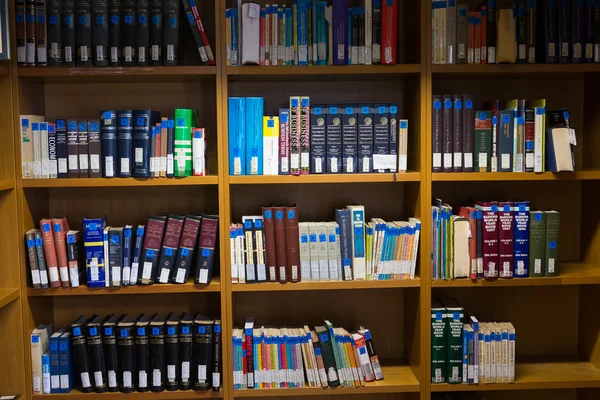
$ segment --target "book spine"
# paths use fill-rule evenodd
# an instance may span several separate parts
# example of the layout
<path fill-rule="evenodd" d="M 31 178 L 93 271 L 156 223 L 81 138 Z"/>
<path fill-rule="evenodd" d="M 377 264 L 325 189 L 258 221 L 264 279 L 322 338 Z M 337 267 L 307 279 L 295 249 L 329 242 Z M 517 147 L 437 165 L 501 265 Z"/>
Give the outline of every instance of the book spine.
<path fill-rule="evenodd" d="M 193 176 L 203 176 L 207 174 L 206 169 L 206 132 L 204 128 L 192 128 L 192 154 L 193 160 L 192 164 L 193 168 Z"/>
<path fill-rule="evenodd" d="M 496 4 L 496 0 L 487 0 L 487 34 L 486 38 L 487 50 L 487 64 L 496 64 L 496 47 L 497 25 Z"/>
<path fill-rule="evenodd" d="M 36 63 L 36 28 L 35 17 L 36 5 L 35 0 L 25 0 L 25 26 L 26 32 L 25 36 L 26 44 L 26 62 L 27 66 L 35 67 Z"/>
<path fill-rule="evenodd" d="M 67 242 L 66 250 L 67 252 L 68 274 L 70 279 L 70 284 L 72 287 L 76 287 L 80 286 L 80 276 L 81 272 L 79 266 L 79 254 L 80 249 L 79 236 L 79 231 L 73 232 L 67 232 L 66 240 Z"/>
<path fill-rule="evenodd" d="M 467 50 L 468 48 L 467 57 L 467 64 L 475 64 L 475 54 L 474 56 L 475 50 L 475 12 L 469 11 L 467 19 Z"/>
<path fill-rule="evenodd" d="M 244 98 L 238 97 L 230 97 L 228 100 L 228 120 L 229 164 L 229 175 L 246 175 L 245 149 L 245 102 Z"/>
<path fill-rule="evenodd" d="M 464 95 L 462 122 L 463 127 L 462 136 L 463 170 L 465 172 L 473 172 L 474 139 L 475 137 L 475 112 L 473 106 L 473 99 L 472 95 Z"/>
<path fill-rule="evenodd" d="M 163 3 L 163 20 L 162 24 L 163 28 L 162 35 L 162 61 L 163 65 L 173 66 L 178 65 L 179 43 L 179 24 L 180 4 L 178 0 L 165 0 Z"/>
<path fill-rule="evenodd" d="M 545 111 L 545 107 L 535 107 L 535 120 L 534 151 L 534 172 L 538 173 L 540 172 L 544 172 L 545 167 L 544 162 L 545 154 L 544 149 L 545 123 L 546 115 Z"/>
<path fill-rule="evenodd" d="M 117 148 L 118 156 L 117 165 L 118 177 L 132 177 L 133 145 L 133 110 L 119 110 L 116 114 L 118 123 L 117 132 Z"/>
<path fill-rule="evenodd" d="M 42 371 L 42 394 L 51 394 L 52 390 L 51 389 L 51 356 L 49 352 L 47 352 L 42 355 L 41 359 Z"/>
<path fill-rule="evenodd" d="M 91 325 L 86 326 L 86 341 L 88 352 L 91 372 L 93 377 L 94 392 L 99 393 L 103 393 L 107 391 L 107 380 L 105 364 L 102 349 L 102 341 L 100 329 L 97 325 Z"/>
<path fill-rule="evenodd" d="M 300 175 L 300 159 L 301 155 L 300 138 L 300 124 L 301 114 L 300 97 L 290 97 L 290 106 L 289 110 L 290 124 L 290 175 Z"/>
<path fill-rule="evenodd" d="M 585 14 L 585 0 L 572 0 L 571 25 L 571 36 L 572 40 L 571 45 L 571 54 L 573 63 L 582 63 L 585 59 L 585 47 L 586 49 L 585 36 L 586 23 Z"/>
<path fill-rule="evenodd" d="M 497 279 L 499 271 L 498 269 L 499 261 L 498 232 L 498 204 L 493 202 L 491 203 L 486 203 L 477 209 L 482 211 L 482 228 L 483 250 L 483 258 L 484 278 L 489 279 Z"/>
<path fill-rule="evenodd" d="M 52 0 L 48 2 L 47 11 L 47 19 L 48 23 L 47 28 L 48 50 L 48 66 L 62 66 L 63 59 L 62 28 L 61 1 L 57 0 Z M 17 43 L 18 51 L 20 50 L 19 43 L 20 45 L 19 39 L 17 39 Z M 18 33 L 20 29 L 17 24 L 17 31 Z M 18 3 L 16 7 L 20 7 Z M 17 15 L 19 15 L 19 11 L 17 11 Z M 17 33 L 17 38 L 20 36 Z"/>
<path fill-rule="evenodd" d="M 70 336 L 70 332 L 64 332 L 59 338 L 59 360 L 60 382 L 60 393 L 69 393 L 73 387 L 73 361 L 71 349 Z"/>
<path fill-rule="evenodd" d="M 48 274 L 48 270 L 46 264 L 44 252 L 44 245 L 42 235 L 40 231 L 36 230 L 34 234 L 35 240 L 35 247 L 40 274 L 40 285 L 42 289 L 48 288 L 48 281 L 49 283 Z"/>
<path fill-rule="evenodd" d="M 49 365 L 49 379 L 50 393 L 60 393 L 60 382 L 59 359 L 59 337 L 53 334 L 49 339 L 49 358 L 50 356 Z"/>
<path fill-rule="evenodd" d="M 135 362 L 135 371 L 134 375 L 135 387 L 138 392 L 145 392 L 149 391 L 148 376 L 150 374 L 149 355 L 149 340 L 147 328 L 144 326 L 137 326 L 134 331 Z"/>
<path fill-rule="evenodd" d="M 163 240 L 163 236 L 165 225 L 165 217 L 149 217 L 146 224 L 142 252 L 140 256 L 141 275 L 138 279 L 138 284 L 153 284 L 156 279 L 161 245 Z"/>
<path fill-rule="evenodd" d="M 475 12 L 474 25 L 474 64 L 481 64 L 481 11 Z"/>
<path fill-rule="evenodd" d="M 332 21 L 333 29 L 333 64 L 338 65 L 344 65 L 348 63 L 348 11 L 348 0 L 334 0 L 333 5 Z"/>
<path fill-rule="evenodd" d="M 289 169 L 290 151 L 290 132 L 289 109 L 279 109 L 279 160 L 278 158 L 279 172 L 278 170 L 279 175 L 289 175 L 290 171 Z"/>
<path fill-rule="evenodd" d="M 89 129 L 87 120 L 78 120 L 77 123 L 78 147 L 79 174 L 79 177 L 89 177 L 90 168 L 89 163 Z"/>
<path fill-rule="evenodd" d="M 487 5 L 480 5 L 481 34 L 480 38 L 481 48 L 480 52 L 481 60 L 481 64 L 487 64 Z"/>
<path fill-rule="evenodd" d="M 103 176 L 102 172 L 101 163 L 101 150 L 100 127 L 100 120 L 90 120 L 88 125 L 89 125 L 88 139 L 89 153 L 89 176 L 93 178 L 98 178 Z"/>
<path fill-rule="evenodd" d="M 75 364 L 76 370 L 80 379 L 81 385 L 81 391 L 84 393 L 90 393 L 94 390 L 91 382 L 90 371 L 91 373 L 90 367 L 89 358 L 86 346 L 86 339 L 80 326 L 71 326 L 72 347 L 73 359 Z"/>
<path fill-rule="evenodd" d="M 93 26 L 92 30 L 93 54 L 93 62 L 95 67 L 105 67 L 109 65 L 109 34 L 108 5 L 107 0 L 92 0 L 92 8 Z"/>
<path fill-rule="evenodd" d="M 118 173 L 116 167 L 118 166 L 117 159 L 117 115 L 116 111 L 103 111 L 101 114 L 100 124 L 101 150 L 100 154 L 102 155 L 102 166 L 103 176 L 106 178 L 110 178 L 118 176 Z"/>
<path fill-rule="evenodd" d="M 45 122 L 41 122 L 39 125 L 39 133 L 41 164 L 41 178 L 45 179 L 49 179 L 49 152 L 48 129 L 48 124 Z"/>
<path fill-rule="evenodd" d="M 193 12 L 189 0 L 182 0 L 183 10 L 189 23 L 192 33 L 196 47 L 197 48 L 203 65 L 208 65 L 208 59 L 206 51 Z M 241 15 L 241 13 L 241 7 L 239 11 Z M 240 27 L 242 25 L 237 25 Z M 240 15 L 240 21 L 241 17 Z"/>
<path fill-rule="evenodd" d="M 468 9 L 466 5 L 458 5 L 456 15 L 456 49 L 457 47 L 456 56 L 456 64 L 467 64 L 468 56 L 468 38 Z"/>
<path fill-rule="evenodd" d="M 594 7 L 595 0 L 586 0 L 585 9 L 585 26 L 584 30 L 585 60 L 586 63 L 590 63 L 594 62 L 594 34 L 595 28 L 594 15 L 595 5 Z"/>
<path fill-rule="evenodd" d="M 46 7 L 46 0 L 36 0 L 35 5 L 35 42 L 37 66 L 48 66 L 47 57 L 47 30 Z"/>
<path fill-rule="evenodd" d="M 150 370 L 152 372 L 151 392 L 162 392 L 165 388 L 166 375 L 165 342 L 165 324 L 157 325 L 152 324 L 150 328 L 149 339 L 149 350 Z"/>
<path fill-rule="evenodd" d="M 452 172 L 453 168 L 453 119 L 453 95 L 443 95 L 443 120 L 442 127 L 443 135 L 442 139 L 443 147 L 443 172 Z"/>
<path fill-rule="evenodd" d="M 49 178 L 57 178 L 58 170 L 57 156 L 56 141 L 56 125 L 53 123 L 47 123 L 48 139 L 47 143 L 48 149 L 48 164 Z"/>
<path fill-rule="evenodd" d="M 136 0 L 136 12 L 135 41 L 135 48 L 137 57 L 135 60 L 137 66 L 147 66 L 149 63 L 149 43 L 150 38 L 149 21 L 149 0 Z"/>
<path fill-rule="evenodd" d="M 358 142 L 358 152 L 357 156 L 358 166 L 358 172 L 363 173 L 369 173 L 373 172 L 373 167 L 372 162 L 374 151 L 374 140 L 373 117 L 373 109 L 371 105 L 359 105 L 357 108 Z"/>
<path fill-rule="evenodd" d="M 571 60 L 571 11 L 570 0 L 558 0 L 559 3 L 558 8 L 558 46 L 559 52 L 558 63 L 569 63 Z"/>
<path fill-rule="evenodd" d="M 455 0 L 448 0 L 447 4 L 446 13 L 446 38 L 447 36 L 446 48 L 442 51 L 446 51 L 446 64 L 456 64 L 456 34 L 457 12 L 456 14 L 457 6 Z"/>
<path fill-rule="evenodd" d="M 448 331 L 446 328 L 446 324 L 445 309 L 443 308 L 431 309 L 431 383 L 446 383 L 447 357 L 447 340 Z"/>
<path fill-rule="evenodd" d="M 93 52 L 92 47 L 93 43 L 92 34 L 92 28 L 91 13 L 92 9 L 90 0 L 75 0 L 75 8 L 77 21 L 76 23 L 75 30 L 77 38 L 77 60 L 76 62 L 78 67 L 88 67 L 93 65 Z"/>
<path fill-rule="evenodd" d="M 190 0 L 190 6 L 195 19 L 195 23 L 199 32 L 209 65 L 216 65 L 215 61 L 210 44 L 199 13 L 197 5 L 195 0 Z"/>
<path fill-rule="evenodd" d="M 514 274 L 514 220 L 512 204 L 511 202 L 498 203 L 499 214 L 498 233 L 499 255 L 499 269 L 500 267 L 499 276 L 502 278 L 512 278 Z"/>
<path fill-rule="evenodd" d="M 464 129 L 463 114 L 463 95 L 453 95 L 452 120 L 452 151 L 453 155 L 452 166 L 452 171 L 457 172 L 462 172 L 463 146 L 463 133 Z"/>
<path fill-rule="evenodd" d="M 341 119 L 342 125 L 342 146 L 343 168 L 343 173 L 357 173 L 358 136 L 356 107 L 349 105 L 344 107 L 343 106 Z"/>
<path fill-rule="evenodd" d="M 47 219 L 40 220 L 40 228 L 43 241 L 43 247 L 47 268 L 49 272 L 51 287 L 61 287 L 61 281 L 59 275 L 59 270 L 57 257 L 53 234 L 52 231 L 52 221 Z"/>
<path fill-rule="evenodd" d="M 464 312 L 459 309 L 446 309 L 446 319 L 447 339 L 446 350 L 447 354 L 446 369 L 447 367 L 446 376 L 447 382 L 451 384 L 463 383 L 462 369 L 463 361 L 463 324 Z"/>
<path fill-rule="evenodd" d="M 398 4 L 397 0 L 386 0 L 382 5 L 382 23 L 381 54 L 381 64 L 397 64 L 397 46 L 398 24 Z"/>
<path fill-rule="evenodd" d="M 500 111 L 498 129 L 498 151 L 500 160 L 500 164 L 498 170 L 500 172 L 513 172 L 513 165 L 514 157 L 513 153 L 514 149 L 514 132 L 513 109 L 509 110 L 504 110 Z"/>
<path fill-rule="evenodd" d="M 26 19 L 27 15 L 26 10 L 25 0 L 16 0 L 15 5 L 16 36 L 17 62 L 18 66 L 25 66 L 27 63 L 27 42 Z"/>
<path fill-rule="evenodd" d="M 326 172 L 326 155 L 327 157 L 326 133 L 327 107 L 316 105 L 310 109 L 311 116 L 310 120 L 311 124 L 310 129 L 311 133 L 310 148 L 310 173 L 315 174 L 321 174 Z"/>
<path fill-rule="evenodd" d="M 29 262 L 31 278 L 32 285 L 34 289 L 41 289 L 41 281 L 40 274 L 35 245 L 35 236 L 33 232 L 26 232 L 26 243 Z"/>
<path fill-rule="evenodd" d="M 432 152 L 433 165 L 432 172 L 442 172 L 443 135 L 443 118 L 442 103 L 443 99 L 441 95 L 433 95 L 433 114 L 432 131 Z"/>
<path fill-rule="evenodd" d="M 190 109 L 175 109 L 174 152 L 174 176 L 179 177 L 191 176 L 192 172 L 192 129 L 195 123 L 194 111 Z"/>
<path fill-rule="evenodd" d="M 513 11 L 516 15 L 512 16 L 516 18 L 516 26 L 517 52 L 516 63 L 527 63 L 527 0 L 518 0 L 516 7 Z"/>
<path fill-rule="evenodd" d="M 559 276 L 558 265 L 558 250 L 560 226 L 560 213 L 555 211 L 550 211 L 545 213 L 546 215 L 546 227 L 545 264 L 546 268 L 545 272 L 545 276 Z"/>
<path fill-rule="evenodd" d="M 302 175 L 310 173 L 310 145 L 311 141 L 310 120 L 310 97 L 300 97 L 300 122 L 299 126 L 300 132 L 299 142 L 300 148 L 300 174 Z"/>
<path fill-rule="evenodd" d="M 246 172 L 250 175 L 263 175 L 263 143 L 262 130 L 264 111 L 264 99 L 261 97 L 247 97 L 245 100 L 245 147 Z"/>
<path fill-rule="evenodd" d="M 326 116 L 326 146 L 327 168 L 327 173 L 340 173 L 341 171 L 343 157 L 342 150 L 342 130 L 340 108 L 339 106 L 330 105 L 327 109 Z"/>
<path fill-rule="evenodd" d="M 217 257 L 216 253 L 218 240 L 218 216 L 214 215 L 203 215 L 200 229 L 198 246 L 199 252 L 196 271 L 195 284 L 208 284 L 211 282 L 212 276 L 215 266 L 215 261 Z"/>
<path fill-rule="evenodd" d="M 536 56 L 537 36 L 536 38 L 538 27 L 538 21 L 537 2 L 534 0 L 527 0 L 527 10 L 526 21 L 527 27 L 526 39 L 527 47 L 527 63 L 532 64 L 536 62 Z"/>
<path fill-rule="evenodd" d="M 534 166 L 535 144 L 535 109 L 527 109 L 525 112 L 525 172 L 534 172 Z"/>
<path fill-rule="evenodd" d="M 122 27 L 121 16 L 121 1 L 117 0 L 108 0 L 107 16 L 108 22 L 108 48 L 109 66 L 114 67 L 120 66 L 121 62 L 121 31 Z"/>
<path fill-rule="evenodd" d="M 67 256 L 66 240 L 67 226 L 66 220 L 56 219 L 52 219 L 52 226 L 53 236 L 61 284 L 62 287 L 70 287 L 69 272 Z"/>
<path fill-rule="evenodd" d="M 149 16 L 150 20 L 149 33 L 149 54 L 150 58 L 149 63 L 152 65 L 158 66 L 162 65 L 163 55 L 162 56 L 163 44 L 162 42 L 163 38 L 164 25 L 163 14 L 163 0 L 150 0 Z"/>

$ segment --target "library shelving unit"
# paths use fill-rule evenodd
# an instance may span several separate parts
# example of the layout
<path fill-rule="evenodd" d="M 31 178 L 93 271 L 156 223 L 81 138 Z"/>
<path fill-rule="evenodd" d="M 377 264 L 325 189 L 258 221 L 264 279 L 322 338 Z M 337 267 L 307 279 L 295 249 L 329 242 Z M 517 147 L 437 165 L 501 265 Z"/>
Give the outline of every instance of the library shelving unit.
<path fill-rule="evenodd" d="M 223 319 L 223 386 L 221 392 L 173 392 L 134 394 L 83 394 L 77 391 L 50 397 L 63 399 L 109 398 L 156 399 L 267 397 L 336 398 L 430 400 L 432 392 L 485 391 L 488 398 L 592 400 L 600 397 L 600 299 L 596 285 L 600 284 L 600 212 L 596 204 L 600 174 L 600 158 L 594 156 L 600 145 L 600 100 L 595 92 L 600 83 L 600 64 L 560 65 L 431 65 L 431 3 L 425 0 L 399 0 L 399 62 L 397 66 L 250 67 L 225 65 L 225 8 L 232 5 L 229 0 L 209 0 L 198 3 L 218 63 L 213 67 L 199 66 L 189 35 L 183 34 L 184 59 L 180 67 L 91 68 L 17 68 L 16 63 L 0 67 L 0 117 L 5 146 L 0 147 L 0 238 L 5 262 L 0 273 L 0 355 L 10 355 L 0 363 L 0 388 L 23 392 L 29 400 L 44 397 L 32 393 L 29 333 L 38 324 L 51 322 L 63 328 L 81 314 L 193 311 Z M 206 212 L 220 214 L 220 275 L 209 285 L 161 285 L 121 288 L 32 290 L 22 236 L 45 216 L 67 216 L 74 229 L 81 228 L 81 217 L 107 215 L 109 224 L 143 223 L 148 214 Z M 333 220 L 332 207 L 350 204 L 365 204 L 368 217 L 396 218 L 421 217 L 422 229 L 417 279 L 409 281 L 349 282 L 306 282 L 295 284 L 232 285 L 230 281 L 228 227 L 245 215 L 257 213 L 262 204 L 297 204 L 301 220 Z M 227 100 L 228 96 L 264 96 L 266 114 L 274 114 L 287 103 L 289 95 L 307 95 L 316 103 L 397 102 L 400 116 L 409 120 L 408 173 L 292 176 L 228 176 Z M 177 106 L 200 110 L 200 122 L 208 131 L 210 176 L 178 179 L 82 179 L 26 180 L 21 177 L 19 115 L 41 114 L 49 120 L 60 117 L 96 118 L 101 109 L 154 108 L 169 116 Z M 578 137 L 576 159 L 579 171 L 574 174 L 431 173 L 431 99 L 432 93 L 474 93 L 477 107 L 487 98 L 547 98 L 549 106 L 569 108 Z M 433 195 L 453 204 L 472 197 L 525 198 L 538 207 L 561 210 L 560 277 L 486 282 L 430 281 L 430 202 Z M 326 318 L 343 327 L 365 325 L 372 330 L 384 368 L 385 380 L 361 388 L 233 390 L 231 328 L 242 325 L 246 316 L 255 316 L 258 323 L 274 325 L 316 324 Z M 482 320 L 511 320 L 518 331 L 516 383 L 477 386 L 430 384 L 430 299 L 452 295 Z M 16 29 L 11 17 L 12 38 Z"/>

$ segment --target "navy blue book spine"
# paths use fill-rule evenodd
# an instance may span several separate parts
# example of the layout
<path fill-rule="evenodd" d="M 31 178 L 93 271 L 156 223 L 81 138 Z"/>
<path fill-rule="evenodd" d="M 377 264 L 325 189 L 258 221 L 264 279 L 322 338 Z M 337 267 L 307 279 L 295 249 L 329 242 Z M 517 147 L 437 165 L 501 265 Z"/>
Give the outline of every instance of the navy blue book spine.
<path fill-rule="evenodd" d="M 343 160 L 343 173 L 356 173 L 357 169 L 357 155 L 358 139 L 357 120 L 354 106 L 348 105 L 343 108 L 342 113 L 342 126 Z"/>
<path fill-rule="evenodd" d="M 166 176 L 171 179 L 174 175 L 174 128 L 175 124 L 174 122 L 174 118 L 168 118 L 167 123 L 167 169 Z"/>
<path fill-rule="evenodd" d="M 132 117 L 134 123 L 133 132 L 133 151 L 134 155 L 133 170 L 133 176 L 139 178 L 149 178 L 150 149 L 152 137 L 151 132 L 152 127 L 156 125 L 160 120 L 160 113 L 150 110 L 134 110 Z"/>
<path fill-rule="evenodd" d="M 352 280 L 352 261 L 353 247 L 351 234 L 352 224 L 350 210 L 346 209 L 335 209 L 336 221 L 339 227 L 340 247 L 342 266 L 342 276 L 343 280 Z"/>
<path fill-rule="evenodd" d="M 558 41 L 559 59 L 559 63 L 569 63 L 571 60 L 570 53 L 571 55 L 571 9 L 570 0 L 559 0 L 558 15 Z"/>
<path fill-rule="evenodd" d="M 67 161 L 68 157 L 67 142 L 67 136 L 66 121 L 63 119 L 56 119 L 56 155 L 57 159 L 58 169 L 57 178 L 68 178 L 68 174 Z"/>
<path fill-rule="evenodd" d="M 517 278 L 524 278 L 529 277 L 529 231 L 529 216 L 530 206 L 528 201 L 515 201 L 513 204 L 513 215 L 514 221 L 513 225 L 514 229 L 514 276 Z"/>
<path fill-rule="evenodd" d="M 311 134 L 310 141 L 310 157 L 311 155 L 310 170 L 310 174 L 321 174 L 326 172 L 326 158 L 327 154 L 326 135 L 326 124 L 327 110 L 325 106 L 319 105 L 313 105 L 310 110 L 311 115 L 310 122 L 311 125 L 310 130 Z"/>
<path fill-rule="evenodd" d="M 373 108 L 374 118 L 374 146 L 373 153 L 377 154 L 385 155 L 390 154 L 389 113 L 389 107 L 385 104 L 375 104 Z"/>
<path fill-rule="evenodd" d="M 131 177 L 132 168 L 133 146 L 132 140 L 133 136 L 132 114 L 133 110 L 119 110 L 117 113 L 117 120 L 118 124 L 117 129 L 117 152 L 118 156 L 117 165 L 117 169 L 119 172 L 119 177 Z"/>
<path fill-rule="evenodd" d="M 500 110 L 500 119 L 498 131 L 498 139 L 499 159 L 498 172 L 513 172 L 513 148 L 514 134 L 513 130 L 514 118 L 513 119 L 514 110 Z"/>
<path fill-rule="evenodd" d="M 372 111 L 372 105 L 364 104 L 357 107 L 358 141 L 358 173 L 368 173 L 373 172 L 372 164 L 372 160 L 374 144 L 373 116 Z"/>
<path fill-rule="evenodd" d="M 594 61 L 594 6 L 595 0 L 586 0 L 584 16 L 584 22 L 585 24 L 583 32 L 584 37 L 583 41 L 585 49 L 584 52 L 585 62 L 590 63 Z"/>
<path fill-rule="evenodd" d="M 131 268 L 133 244 L 132 233 L 133 228 L 129 225 L 124 227 L 123 232 L 123 263 L 122 265 L 124 271 L 127 268 L 130 271 Z M 123 284 L 125 286 L 129 284 L 129 281 L 124 281 Z"/>
<path fill-rule="evenodd" d="M 119 175 L 117 156 L 117 112 L 113 110 L 101 111 L 100 127 L 101 131 L 101 152 L 103 175 L 104 177 L 109 178 L 115 177 Z"/>
<path fill-rule="evenodd" d="M 326 146 L 327 168 L 327 173 L 341 173 L 343 164 L 342 159 L 343 155 L 342 152 L 342 142 L 341 109 L 339 105 L 330 105 L 327 110 L 326 123 Z"/>

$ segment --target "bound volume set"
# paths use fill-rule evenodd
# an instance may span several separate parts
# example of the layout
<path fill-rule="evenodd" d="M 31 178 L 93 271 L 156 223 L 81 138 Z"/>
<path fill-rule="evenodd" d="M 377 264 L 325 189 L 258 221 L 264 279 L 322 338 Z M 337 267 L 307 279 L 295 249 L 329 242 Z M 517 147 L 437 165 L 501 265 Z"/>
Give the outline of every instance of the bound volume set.
<path fill-rule="evenodd" d="M 407 171 L 408 121 L 398 119 L 398 105 L 385 103 L 377 104 L 311 105 L 309 96 L 291 96 L 288 108 L 279 109 L 279 116 L 264 116 L 264 99 L 260 97 L 229 97 L 229 175 L 292 175 L 340 173 L 403 172 Z"/>
<path fill-rule="evenodd" d="M 558 275 L 558 249 L 560 226 L 560 213 L 556 211 L 530 211 L 529 201 L 495 201 L 483 200 L 467 206 L 460 206 L 457 213 L 453 216 L 453 208 L 436 198 L 432 207 L 432 236 L 431 272 L 433 279 L 454 279 L 461 278 L 494 280 L 498 278 L 522 278 Z"/>
<path fill-rule="evenodd" d="M 306 324 L 301 328 L 255 326 L 255 318 L 246 318 L 244 329 L 234 328 L 232 337 L 233 349 L 234 389 L 272 388 L 335 387 L 341 386 L 356 387 L 384 378 L 371 333 L 368 329 L 361 327 L 352 334 L 342 328 L 334 328 L 330 321 L 324 320 L 324 325 L 316 326 L 311 330 Z"/>
<path fill-rule="evenodd" d="M 507 101 L 501 106 L 499 99 L 484 103 L 483 108 L 476 112 L 473 95 L 433 95 L 433 141 L 433 172 L 559 172 L 575 170 L 575 160 L 573 154 L 573 148 L 577 143 L 575 130 L 570 128 L 569 112 L 565 109 L 546 111 L 546 99 L 531 101 L 519 99 Z"/>
<path fill-rule="evenodd" d="M 495 0 L 486 0 L 474 10 L 470 10 L 466 4 L 458 4 L 453 0 L 432 0 L 433 64 L 440 64 L 549 63 L 583 63 L 600 62 L 600 4 L 593 0 L 522 0 L 512 1 L 512 7 L 497 8 Z"/>
<path fill-rule="evenodd" d="M 157 283 L 185 283 L 195 264 L 194 280 L 195 284 L 207 284 L 211 282 L 214 270 L 218 272 L 218 216 L 205 214 L 198 216 L 191 215 L 181 216 L 171 214 L 167 216 L 149 216 L 146 225 L 115 227 L 108 226 L 105 218 L 83 218 L 83 232 L 70 229 L 66 218 L 44 219 L 40 221 L 40 230 L 32 229 L 26 233 L 26 242 L 32 280 L 34 290 L 52 287 L 78 287 L 87 280 L 87 287 L 100 287 L 138 285 L 145 285 Z"/>
<path fill-rule="evenodd" d="M 431 319 L 431 383 L 470 384 L 487 383 L 515 383 L 515 364 L 516 332 L 514 326 L 509 322 L 504 323 L 492 322 L 484 323 L 479 321 L 475 316 L 466 314 L 462 306 L 454 299 L 440 301 L 432 300 Z"/>
<path fill-rule="evenodd" d="M 299 218 L 297 207 L 262 207 L 262 216 L 242 216 L 242 224 L 232 224 L 230 228 L 230 238 L 232 283 L 246 283 L 318 281 L 387 280 L 414 279 L 420 230 L 420 219 L 410 218 L 408 222 L 402 221 L 387 222 L 379 218 L 372 218 L 370 222 L 366 222 L 364 206 L 355 205 L 335 210 L 335 222 L 298 222 Z"/>
<path fill-rule="evenodd" d="M 349 7 L 349 0 L 334 0 L 331 6 L 327 1 L 309 0 L 293 0 L 291 6 L 273 4 L 264 6 L 254 3 L 243 3 L 236 1 L 235 7 L 226 10 L 227 42 L 227 57 L 228 65 L 315 65 L 356 65 L 397 64 L 398 18 L 398 1 L 361 0 L 359 7 Z"/>
<path fill-rule="evenodd" d="M 67 178 L 127 177 L 142 178 L 201 176 L 209 174 L 206 158 L 207 145 L 207 129 L 197 128 L 198 122 L 197 112 L 190 109 L 175 109 L 173 117 L 161 117 L 160 112 L 149 110 L 118 110 L 100 111 L 100 119 L 58 119 L 54 122 L 44 122 L 45 117 L 32 115 L 21 116 L 22 177 L 26 179 Z"/>
<path fill-rule="evenodd" d="M 199 315 L 170 313 L 167 317 L 156 314 L 143 314 L 138 316 L 111 314 L 105 317 L 97 315 L 87 318 L 82 316 L 76 319 L 68 329 L 60 329 L 53 333 L 52 325 L 41 325 L 31 333 L 31 344 L 33 387 L 33 394 L 68 393 L 76 386 L 83 393 L 123 392 L 121 393 L 174 391 L 178 390 L 219 391 L 221 386 L 222 357 L 221 321 Z"/>
<path fill-rule="evenodd" d="M 175 66 L 182 62 L 179 43 L 180 7 L 178 0 L 16 0 L 16 33 L 18 64 L 23 66 L 86 67 L 104 67 L 161 66 Z M 190 25 L 196 46 L 203 64 L 215 65 L 215 60 L 195 0 L 182 0 L 183 12 Z"/>

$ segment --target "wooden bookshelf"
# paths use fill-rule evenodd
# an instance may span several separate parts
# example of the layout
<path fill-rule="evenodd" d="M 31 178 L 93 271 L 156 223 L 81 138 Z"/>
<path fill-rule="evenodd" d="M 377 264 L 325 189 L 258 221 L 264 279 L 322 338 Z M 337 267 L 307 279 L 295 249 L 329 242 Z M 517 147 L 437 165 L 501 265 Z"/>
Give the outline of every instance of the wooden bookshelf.
<path fill-rule="evenodd" d="M 14 181 L 12 180 L 0 180 L 0 191 L 9 190 L 14 188 Z"/>
<path fill-rule="evenodd" d="M 449 173 L 432 173 L 432 181 L 437 182 L 483 181 L 535 181 L 558 180 L 595 180 L 600 179 L 600 171 L 588 170 L 582 170 L 584 171 L 553 173 L 549 172 L 539 173 L 528 172 L 520 173 L 488 172 L 475 172 L 469 173 L 465 172 Z"/>
<path fill-rule="evenodd" d="M 418 277 L 414 279 L 400 280 L 364 281 L 349 281 L 339 282 L 335 281 L 327 282 L 301 282 L 293 284 L 291 283 L 283 284 L 277 283 L 255 284 L 231 284 L 232 292 L 252 292 L 285 291 L 307 291 L 330 290 L 373 289 L 412 288 L 411 287 L 420 287 L 420 281 Z"/>
<path fill-rule="evenodd" d="M 65 188 L 88 187 L 140 187 L 163 186 L 185 186 L 208 185 L 218 185 L 218 177 L 214 175 L 208 176 L 199 176 L 180 178 L 158 178 L 146 179 L 124 178 L 115 178 L 111 179 L 101 178 L 59 179 L 27 179 L 22 181 L 23 188 Z"/>
<path fill-rule="evenodd" d="M 193 399 L 216 398 L 223 398 L 223 391 L 216 392 L 210 391 L 201 392 L 195 391 L 175 391 L 171 392 L 167 391 L 155 393 L 149 391 L 142 393 L 136 392 L 124 394 L 119 392 L 115 393 L 83 393 L 75 388 L 74 390 L 66 394 L 51 394 L 33 395 L 31 399 L 38 400 L 48 399 L 65 400 L 77 400 L 82 399 L 99 400 L 103 399 L 118 400 L 141 399 L 139 400 L 156 399 L 162 400 L 165 399 Z"/>
<path fill-rule="evenodd" d="M 11 289 L 5 288 L 7 289 L 0 289 L 0 309 L 1 309 L 11 303 L 15 300 L 19 298 L 20 294 L 20 289 Z"/>
<path fill-rule="evenodd" d="M 513 75 L 535 76 L 544 75 L 544 76 L 553 75 L 562 77 L 590 73 L 596 73 L 600 72 L 600 64 L 587 64 L 582 64 L 484 64 L 476 65 L 472 64 L 436 65 L 431 65 L 431 71 L 434 76 L 466 75 L 470 76 L 475 75 L 479 76 L 484 75 L 492 75 L 496 78 L 500 78 L 504 75 L 508 76 Z"/>
<path fill-rule="evenodd" d="M 290 175 L 268 176 L 229 176 L 229 183 L 233 185 L 264 184 L 290 184 L 337 183 L 359 183 L 382 182 L 418 182 L 421 178 L 420 173 L 416 172 L 408 172 L 404 173 L 358 174 L 346 174 L 316 175 L 318 174 L 296 176 Z"/>

